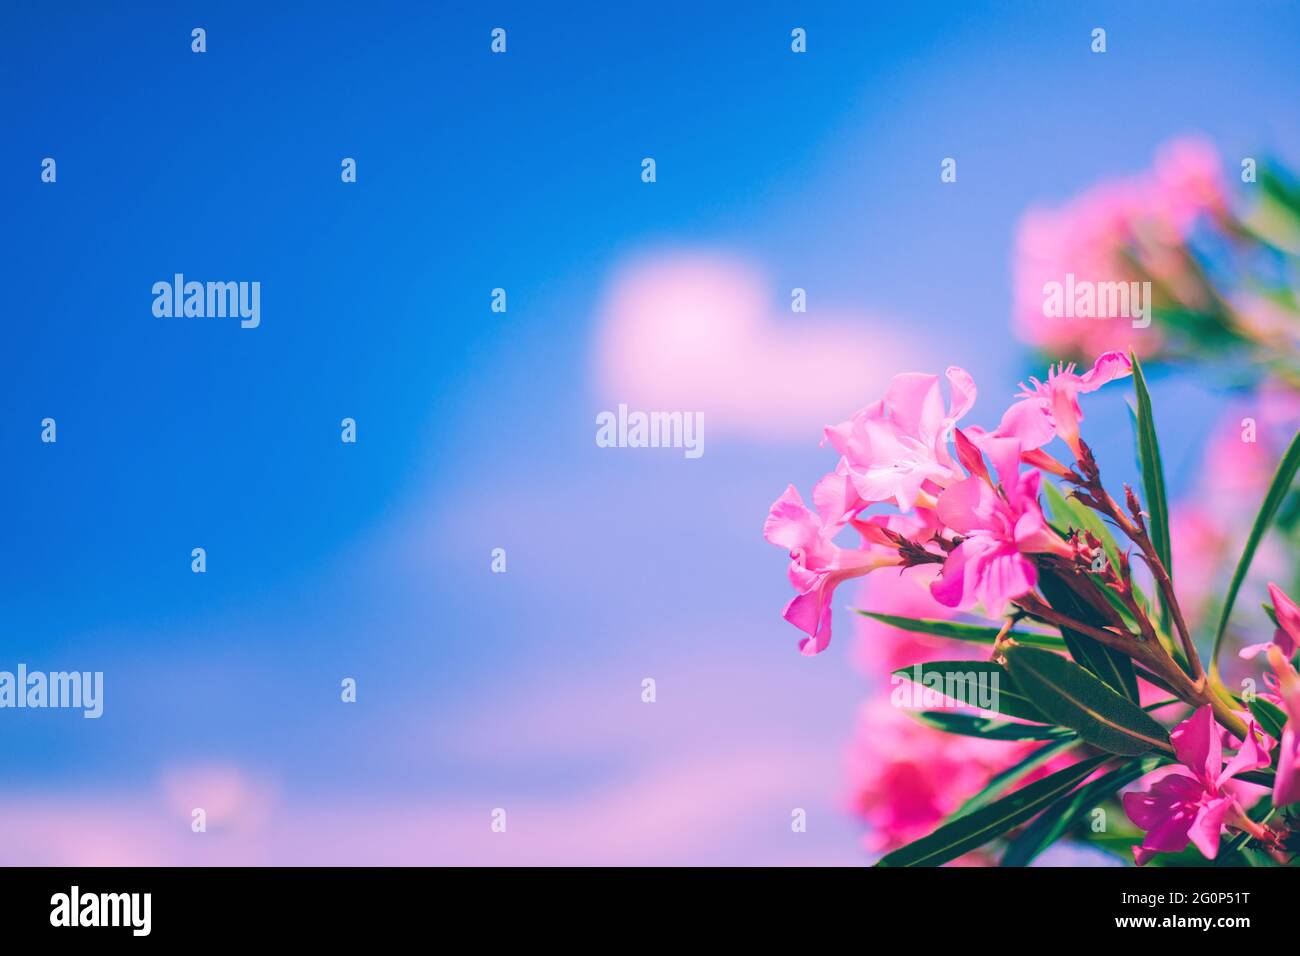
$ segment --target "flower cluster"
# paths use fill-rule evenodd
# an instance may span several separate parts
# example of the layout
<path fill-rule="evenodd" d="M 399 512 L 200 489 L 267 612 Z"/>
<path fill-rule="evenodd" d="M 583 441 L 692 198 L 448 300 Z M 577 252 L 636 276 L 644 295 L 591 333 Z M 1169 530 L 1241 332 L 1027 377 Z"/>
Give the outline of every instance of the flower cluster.
<path fill-rule="evenodd" d="M 978 709 L 977 714 L 919 714 L 930 726 L 910 725 L 873 700 L 863 711 L 870 732 L 912 742 L 901 760 L 865 746 L 857 750 L 855 801 L 876 820 L 883 866 L 980 860 L 989 837 L 1009 840 L 1006 858 L 1025 863 L 1068 830 L 1080 808 L 1124 794 L 1122 807 L 1144 837 L 1132 852 L 1138 863 L 1191 846 L 1213 859 L 1225 832 L 1234 836 L 1233 850 L 1285 863 L 1298 845 L 1288 805 L 1300 801 L 1300 679 L 1293 662 L 1300 645 L 1300 611 L 1279 586 L 1269 585 L 1274 638 L 1241 651 L 1243 660 L 1266 656 L 1272 671 L 1259 694 L 1232 695 L 1219 676 L 1219 652 L 1237 591 L 1246 577 L 1259 540 L 1249 542 L 1226 600 L 1207 671 L 1173 585 L 1169 518 L 1151 403 L 1136 355 L 1109 351 L 1081 373 L 1074 365 L 1053 366 L 1043 380 L 1030 379 L 991 430 L 965 422 L 977 398 L 972 376 L 953 366 L 941 377 L 911 372 L 894 377 L 882 398 L 824 432 L 839 461 L 813 488 L 811 509 L 792 485 L 771 505 L 764 537 L 788 552 L 792 597 L 783 615 L 802 632 L 800 651 L 816 655 L 831 643 L 833 594 L 841 583 L 889 568 L 889 580 L 926 585 L 926 618 L 871 614 L 893 630 L 991 645 L 991 658 L 973 670 L 965 651 L 937 660 L 934 646 L 912 641 L 912 680 L 976 673 L 1004 690 L 1005 710 L 959 682 L 945 685 L 948 704 Z M 1108 492 L 1082 431 L 1084 395 L 1131 375 L 1137 395 L 1135 424 L 1148 509 L 1126 485 L 1120 503 Z M 1267 490 L 1259 522 L 1267 525 L 1300 466 L 1300 436 L 1295 436 Z M 1191 713 L 1171 732 L 1151 715 L 1172 705 Z M 935 727 L 967 739 L 957 746 L 929 747 Z M 1011 780 L 1035 791 L 1033 802 L 1001 793 Z M 1050 797 L 1057 801 L 1030 826 L 1022 813 Z M 1265 796 L 1280 815 L 1270 821 L 1253 810 Z M 955 796 L 952 782 L 980 788 L 970 800 Z M 1137 560 L 1148 572 L 1140 581 L 1133 573 Z M 1048 450 L 1058 438 L 1069 456 Z"/>
<path fill-rule="evenodd" d="M 1272 641 L 1243 648 L 1242 655 L 1249 658 L 1264 652 L 1274 672 L 1265 678 L 1271 692 L 1259 696 L 1280 709 L 1285 719 L 1280 741 L 1273 740 L 1250 718 L 1246 738 L 1238 742 L 1215 725 L 1210 707 L 1201 708 L 1174 730 L 1170 737 L 1180 766 L 1167 773 L 1159 771 L 1144 780 L 1150 789 L 1124 794 L 1124 808 L 1131 820 L 1147 834 L 1142 844 L 1133 849 L 1138 864 L 1148 861 L 1158 852 L 1179 852 L 1191 842 L 1210 860 L 1217 856 L 1221 834 L 1227 826 L 1251 836 L 1262 846 L 1277 851 L 1284 849 L 1281 835 L 1249 817 L 1246 805 L 1259 794 L 1257 788 L 1234 786 L 1236 776 L 1276 764 L 1271 799 L 1274 808 L 1300 802 L 1300 741 L 1295 730 L 1300 724 L 1300 677 L 1292 661 L 1300 644 L 1300 609 L 1275 583 L 1268 586 L 1278 624 Z M 1224 737 L 1239 750 L 1225 765 L 1222 756 Z"/>
<path fill-rule="evenodd" d="M 1049 354 L 1080 357 L 1108 349 L 1133 349 L 1145 360 L 1212 360 L 1219 366 L 1233 365 L 1236 376 L 1272 376 L 1300 386 L 1300 314 L 1295 285 L 1276 265 L 1300 249 L 1300 191 L 1286 170 L 1245 160 L 1240 174 L 1245 185 L 1240 199 L 1231 193 L 1214 146 L 1199 137 L 1183 137 L 1161 146 L 1148 170 L 1099 182 L 1057 207 L 1031 207 L 1019 222 L 1013 271 L 1015 329 L 1021 339 Z M 1071 286 L 1107 287 L 1133 283 L 1146 289 L 1143 320 L 1135 323 L 1130 315 L 1063 315 L 1045 307 L 1045 290 L 1068 280 Z"/>
<path fill-rule="evenodd" d="M 1107 352 L 1083 375 L 1070 366 L 1051 369 L 1045 381 L 1030 380 L 994 430 L 956 427 L 976 401 L 976 386 L 967 372 L 954 366 L 946 372 L 952 395 L 945 411 L 939 377 L 917 373 L 896 375 L 882 398 L 839 425 L 826 427 L 825 438 L 841 456 L 837 464 L 813 489 L 813 512 L 792 485 L 774 502 L 764 528 L 764 538 L 790 552 L 789 578 L 797 593 L 787 606 L 783 616 L 806 633 L 799 647 L 806 655 L 823 651 L 831 640 L 831 598 L 838 584 L 882 568 L 938 563 L 943 569 L 931 587 L 934 597 L 943 605 L 965 611 L 981 604 L 992 617 L 1037 586 L 1037 555 L 1052 555 L 1067 563 L 1077 560 L 1076 547 L 1048 527 L 1038 500 L 1041 473 L 1070 474 L 1068 467 L 1041 449 L 1055 437 L 1061 437 L 1079 460 L 1085 458 L 1078 427 L 1083 417 L 1079 397 L 1131 372 L 1130 360 L 1119 352 Z M 847 528 L 858 535 L 858 547 L 842 548 L 832 540 Z M 866 514 L 875 506 L 893 507 L 894 512 Z"/>

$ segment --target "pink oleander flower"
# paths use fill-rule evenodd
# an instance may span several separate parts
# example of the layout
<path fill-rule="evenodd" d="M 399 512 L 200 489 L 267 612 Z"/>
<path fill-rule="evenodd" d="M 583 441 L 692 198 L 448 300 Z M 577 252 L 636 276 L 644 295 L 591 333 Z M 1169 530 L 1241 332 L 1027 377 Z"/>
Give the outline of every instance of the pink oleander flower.
<path fill-rule="evenodd" d="M 873 679 L 882 679 L 901 667 L 938 660 L 988 659 L 988 650 L 986 646 L 898 628 L 864 615 L 854 614 L 853 619 L 854 638 L 852 656 L 859 671 Z M 955 610 L 936 601 L 931 592 L 931 585 L 940 570 L 937 564 L 927 564 L 899 571 L 888 570 L 862 578 L 856 587 L 854 606 L 876 612 L 911 618 L 950 619 L 956 615 Z"/>
<path fill-rule="evenodd" d="M 1184 138 L 1172 141 L 1161 148 L 1155 157 L 1153 177 L 1148 195 L 1151 226 L 1165 228 L 1164 241 L 1171 243 L 1185 240 L 1200 217 L 1222 218 L 1228 214 L 1227 194 L 1218 153 L 1208 141 L 1195 138 Z"/>
<path fill-rule="evenodd" d="M 932 586 L 933 597 L 945 606 L 968 609 L 981 602 L 990 616 L 999 616 L 1007 603 L 1031 591 L 1037 585 L 1037 567 L 1026 554 L 1049 553 L 1072 560 L 1074 551 L 1048 526 L 1037 500 L 1041 476 L 1038 470 L 1019 472 L 1020 446 L 1014 439 L 983 437 L 983 448 L 993 462 L 1001 484 L 995 488 L 987 472 L 970 476 L 942 491 L 935 510 L 943 525 L 964 538 L 946 557 L 941 576 Z"/>
<path fill-rule="evenodd" d="M 1209 304 L 1203 283 L 1192 264 L 1185 246 L 1200 222 L 1225 220 L 1229 214 L 1227 194 L 1215 148 L 1202 139 L 1186 138 L 1169 142 L 1158 151 L 1152 169 L 1137 175 L 1107 179 L 1056 208 L 1035 207 L 1027 211 L 1018 225 L 1013 269 L 1014 325 L 1021 338 L 1049 353 L 1081 357 L 1110 349 L 1135 350 L 1144 357 L 1160 350 L 1165 340 L 1161 327 L 1136 328 L 1129 317 L 1069 318 L 1049 315 L 1043 306 L 1046 284 L 1064 282 L 1069 274 L 1086 283 L 1153 281 L 1156 301 L 1204 310 Z"/>
<path fill-rule="evenodd" d="M 1000 769 L 1007 752 L 1006 743 L 945 734 L 922 724 L 877 697 L 863 704 L 858 733 L 848 754 L 852 808 L 871 827 L 864 840 L 869 850 L 882 853 L 924 836 L 960 805 L 961 801 L 984 785 Z"/>
<path fill-rule="evenodd" d="M 783 611 L 784 618 L 809 635 L 800 642 L 800 651 L 809 656 L 824 650 L 831 640 L 831 598 L 836 587 L 845 580 L 858 577 L 878 568 L 901 563 L 897 550 L 864 541 L 867 547 L 860 549 L 840 548 L 831 539 L 843 526 L 824 523 L 821 517 L 807 508 L 796 488 L 792 484 L 773 504 L 764 526 L 765 540 L 789 550 L 790 555 L 789 578 L 797 593 Z M 864 532 L 869 533 L 888 524 L 889 518 L 882 515 L 879 520 L 857 523 Z"/>
<path fill-rule="evenodd" d="M 825 429 L 826 440 L 843 456 L 836 473 L 848 480 L 857 494 L 846 501 L 849 507 L 891 501 L 904 511 L 910 511 L 920 499 L 933 502 L 926 486 L 941 487 L 958 477 L 947 444 L 954 426 L 974 404 L 977 390 L 968 372 L 953 366 L 945 372 L 952 389 L 951 405 L 945 414 L 938 376 L 915 373 L 894 376 L 883 399 L 855 414 L 850 420 Z"/>
<path fill-rule="evenodd" d="M 1276 808 L 1300 801 L 1300 736 L 1296 733 L 1300 724 L 1300 676 L 1279 645 L 1275 644 L 1268 648 L 1268 659 L 1277 677 L 1278 691 L 1282 706 L 1289 717 L 1282 733 L 1273 794 L 1273 803 Z"/>
<path fill-rule="evenodd" d="M 1209 860 L 1217 855 L 1222 828 L 1232 826 L 1261 836 L 1263 828 L 1249 819 L 1238 797 L 1228 785 L 1236 775 L 1269 766 L 1270 760 L 1261 734 L 1252 721 L 1247 738 L 1235 756 L 1224 766 L 1221 735 L 1209 706 L 1203 707 L 1177 726 L 1170 736 L 1176 756 L 1182 766 L 1169 771 L 1162 769 L 1144 779 L 1151 783 L 1149 790 L 1128 792 L 1123 797 L 1123 806 L 1131 821 L 1147 833 L 1142 845 L 1133 848 L 1136 863 L 1141 866 L 1159 852 L 1180 852 L 1191 842 Z"/>
<path fill-rule="evenodd" d="M 1236 400 L 1224 409 L 1212 427 L 1204 450 L 1193 470 L 1195 482 L 1183 498 L 1173 504 L 1170 514 L 1174 566 L 1179 569 L 1175 583 L 1186 620 L 1194 629 L 1208 615 L 1217 610 L 1212 600 L 1216 585 L 1230 577 L 1239 554 L 1241 529 L 1250 525 L 1300 416 L 1300 394 L 1269 384 L 1247 400 Z M 1285 536 L 1269 535 L 1261 542 L 1245 586 L 1263 588 L 1268 580 L 1290 575 L 1295 563 L 1294 549 L 1288 548 Z M 1258 625 L 1268 625 L 1261 612 Z M 1254 629 L 1258 623 L 1251 620 L 1246 629 Z M 1240 676 L 1225 670 L 1225 678 Z"/>
<path fill-rule="evenodd" d="M 874 697 L 862 704 L 857 732 L 847 754 L 850 809 L 869 826 L 862 842 L 868 851 L 881 854 L 926 835 L 996 775 L 1017 763 L 1040 746 L 1039 742 L 1012 743 L 947 734 L 921 724 L 901 709 L 890 705 L 886 698 Z M 1026 785 L 1074 762 L 1078 755 L 1066 752 L 1056 756 L 1022 780 Z M 952 865 L 988 865 L 994 861 L 978 851 L 957 859 Z"/>
<path fill-rule="evenodd" d="M 1212 609 L 1212 598 L 1233 541 L 1230 531 L 1224 524 L 1221 513 L 1216 513 L 1203 496 L 1193 493 L 1172 504 L 1170 511 L 1171 540 L 1173 565 L 1178 569 L 1176 588 L 1187 623 L 1195 629 Z"/>
<path fill-rule="evenodd" d="M 1238 654 L 1242 659 L 1250 659 L 1274 646 L 1279 649 L 1283 657 L 1289 660 L 1294 656 L 1300 643 L 1300 609 L 1274 582 L 1267 585 L 1279 626 L 1275 631 L 1272 641 L 1245 646 Z"/>
<path fill-rule="evenodd" d="M 1016 438 L 1025 451 L 1037 450 L 1059 435 L 1071 449 L 1077 459 L 1082 457 L 1079 441 L 1079 423 L 1084 419 L 1078 395 L 1095 391 L 1108 382 L 1131 375 L 1132 369 L 1131 360 L 1123 352 L 1109 351 L 1099 356 L 1090 370 L 1080 375 L 1073 364 L 1050 367 L 1046 383 L 1031 377 L 1029 387 L 1022 383 L 1019 398 L 1005 413 L 994 436 Z"/>

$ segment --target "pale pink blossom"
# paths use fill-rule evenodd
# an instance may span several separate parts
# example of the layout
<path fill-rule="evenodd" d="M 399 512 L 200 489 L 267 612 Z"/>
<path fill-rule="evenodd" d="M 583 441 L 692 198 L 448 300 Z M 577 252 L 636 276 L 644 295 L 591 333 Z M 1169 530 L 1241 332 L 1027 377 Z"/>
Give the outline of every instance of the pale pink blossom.
<path fill-rule="evenodd" d="M 968 372 L 952 366 L 946 372 L 953 393 L 946 413 L 938 376 L 909 372 L 894 377 L 883 399 L 855 414 L 850 420 L 825 429 L 826 440 L 842 455 L 840 470 L 852 484 L 860 501 L 867 503 L 894 502 L 902 511 L 910 511 L 922 498 L 931 500 L 926 487 L 937 488 L 960 476 L 947 447 L 954 426 L 974 404 L 977 390 Z"/>
<path fill-rule="evenodd" d="M 1183 241 L 1192 231 L 1201 217 L 1222 218 L 1228 214 L 1227 194 L 1219 154 L 1207 140 L 1189 137 L 1171 141 L 1157 152 L 1154 163 L 1154 176 L 1150 182 L 1148 223 L 1153 227 L 1168 230 L 1160 238 L 1169 243 Z"/>
<path fill-rule="evenodd" d="M 859 549 L 840 548 L 831 539 L 840 526 L 826 526 L 818 515 L 807 508 L 796 488 L 792 484 L 774 503 L 764 526 L 765 540 L 788 550 L 790 554 L 789 578 L 797 593 L 782 612 L 785 619 L 809 635 L 800 641 L 800 650 L 807 655 L 819 653 L 829 644 L 831 637 L 831 601 L 835 588 L 844 581 L 885 566 L 898 564 L 900 559 L 896 550 L 874 545 Z"/>
<path fill-rule="evenodd" d="M 1211 608 L 1211 599 L 1221 575 L 1224 558 L 1234 540 L 1222 520 L 1194 493 L 1172 504 L 1170 511 L 1172 562 L 1177 571 L 1176 587 L 1181 607 L 1189 625 L 1195 627 Z"/>
<path fill-rule="evenodd" d="M 1079 425 L 1084 416 L 1077 396 L 1095 391 L 1107 383 L 1132 374 L 1131 360 L 1122 352 L 1110 351 L 1099 356 L 1091 369 L 1082 374 L 1077 373 L 1073 364 L 1050 367 L 1046 383 L 1031 377 L 1029 386 L 1022 383 L 1018 399 L 1005 413 L 994 435 L 1015 438 L 1026 451 L 1040 448 L 1059 435 L 1069 446 L 1077 459 L 1081 457 Z"/>
<path fill-rule="evenodd" d="M 1248 400 L 1234 401 L 1212 426 L 1205 449 L 1195 467 L 1196 482 L 1187 495 L 1172 505 L 1170 516 L 1175 584 L 1185 617 L 1193 627 L 1216 609 L 1210 597 L 1229 579 L 1240 553 L 1242 528 L 1250 526 L 1282 454 L 1300 419 L 1300 395 L 1282 387 L 1266 386 Z M 1261 542 L 1245 587 L 1262 589 L 1268 580 L 1290 575 L 1295 562 L 1283 536 L 1268 535 Z M 1252 607 L 1235 617 L 1247 630 L 1269 625 L 1261 613 L 1251 622 Z"/>
<path fill-rule="evenodd" d="M 1206 290 L 1188 255 L 1185 245 L 1201 221 L 1221 220 L 1228 215 L 1228 204 L 1218 156 L 1212 145 L 1200 138 L 1183 138 L 1168 143 L 1157 152 L 1152 169 L 1139 174 L 1105 180 L 1056 208 L 1034 207 L 1026 212 L 1018 225 L 1013 269 L 1014 325 L 1021 338 L 1053 355 L 1084 356 L 1109 349 L 1136 350 L 1141 357 L 1157 353 L 1165 342 L 1160 326 L 1135 327 L 1130 315 L 1073 318 L 1048 315 L 1044 307 L 1045 286 L 1072 274 L 1077 282 L 1100 283 L 1152 280 L 1157 301 L 1205 310 L 1209 305 Z"/>

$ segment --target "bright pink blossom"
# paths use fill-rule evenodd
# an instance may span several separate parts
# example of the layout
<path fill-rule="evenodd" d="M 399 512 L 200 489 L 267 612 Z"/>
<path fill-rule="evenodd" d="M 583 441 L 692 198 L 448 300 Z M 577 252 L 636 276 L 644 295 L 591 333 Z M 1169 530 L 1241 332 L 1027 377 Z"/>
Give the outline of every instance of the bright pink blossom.
<path fill-rule="evenodd" d="M 1274 644 L 1268 651 L 1268 658 L 1277 678 L 1279 696 L 1288 719 L 1282 733 L 1273 796 L 1273 805 L 1279 807 L 1300 801 L 1300 736 L 1296 733 L 1300 724 L 1300 675 L 1278 645 Z"/>
<path fill-rule="evenodd" d="M 981 441 L 994 465 L 1001 483 L 996 489 L 986 474 L 968 477 L 946 489 L 939 497 L 936 512 L 943 525 L 964 538 L 946 557 L 941 577 L 932 584 L 932 594 L 941 604 L 966 610 L 981 602 L 990 616 L 999 616 L 1007 603 L 1033 590 L 1037 582 L 1037 568 L 1028 553 L 1053 553 L 1068 559 L 1074 556 L 1068 545 L 1048 526 L 1037 500 L 1041 476 L 1037 469 L 1019 473 L 1020 446 L 1015 440 L 986 437 Z"/>
<path fill-rule="evenodd" d="M 1146 780 L 1155 780 L 1148 790 L 1126 793 L 1122 801 L 1128 817 L 1147 834 L 1141 846 L 1133 847 L 1135 860 L 1140 866 L 1159 852 L 1180 852 L 1191 842 L 1210 860 L 1217 855 L 1221 831 L 1226 824 L 1253 831 L 1258 829 L 1246 816 L 1239 799 L 1227 785 L 1236 775 L 1268 766 L 1270 761 L 1257 727 L 1252 723 L 1242 748 L 1224 766 L 1221 737 L 1210 707 L 1205 705 L 1170 734 L 1175 753 L 1182 766 L 1150 775 Z"/>
<path fill-rule="evenodd" d="M 825 649 L 831 638 L 831 598 L 836 587 L 842 582 L 884 566 L 900 564 L 900 559 L 896 550 L 874 545 L 861 549 L 851 549 L 838 547 L 831 539 L 841 526 L 824 524 L 821 518 L 806 507 L 797 489 L 792 484 L 773 504 L 764 527 L 764 538 L 790 552 L 789 578 L 797 593 L 784 610 L 784 618 L 809 635 L 800 642 L 800 650 L 809 656 Z"/>
<path fill-rule="evenodd" d="M 891 674 L 897 669 L 917 663 L 937 660 L 988 659 L 988 648 L 982 645 L 898 628 L 863 615 L 853 615 L 855 636 L 852 658 L 862 672 L 873 678 Z M 947 619 L 956 616 L 954 610 L 937 602 L 931 592 L 931 585 L 940 570 L 938 565 L 926 564 L 900 571 L 888 570 L 862 578 L 856 589 L 854 606 L 875 612 L 910 618 Z"/>
<path fill-rule="evenodd" d="M 1284 657 L 1289 661 L 1294 656 L 1300 643 L 1300 608 L 1274 583 L 1269 583 L 1268 588 L 1278 623 L 1272 641 L 1246 646 L 1239 653 L 1243 659 L 1253 658 L 1273 645 L 1278 647 Z"/>
<path fill-rule="evenodd" d="M 915 720 L 903 709 L 889 705 L 886 695 L 871 698 L 862 705 L 857 732 L 848 753 L 850 809 L 869 825 L 863 843 L 872 854 L 886 852 L 927 835 L 1000 772 L 1005 771 L 1043 745 L 1039 742 L 1012 743 L 944 733 Z M 1072 764 L 1078 755 L 1064 751 L 1019 781 L 1025 785 Z M 953 865 L 988 865 L 993 860 L 977 850 L 954 861 Z"/>
<path fill-rule="evenodd" d="M 1080 375 L 1073 364 L 1050 367 L 1046 383 L 1032 377 L 1028 386 L 1021 384 L 1020 399 L 1007 410 L 994 434 L 999 437 L 1011 437 L 1017 439 L 1026 451 L 1040 448 L 1059 435 L 1071 449 L 1077 459 L 1082 457 L 1079 441 L 1079 424 L 1083 417 L 1078 395 L 1095 391 L 1108 382 L 1132 374 L 1131 360 L 1121 352 L 1111 351 L 1099 356 L 1090 370 Z"/>

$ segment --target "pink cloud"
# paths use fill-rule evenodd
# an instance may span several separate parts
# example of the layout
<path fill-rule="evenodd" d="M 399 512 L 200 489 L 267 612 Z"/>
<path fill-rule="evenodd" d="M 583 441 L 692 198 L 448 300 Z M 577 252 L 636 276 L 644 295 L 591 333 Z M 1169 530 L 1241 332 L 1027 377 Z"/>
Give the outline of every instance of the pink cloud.
<path fill-rule="evenodd" d="M 600 311 L 601 324 L 596 347 L 596 378 L 605 399 L 649 410 L 703 411 L 708 430 L 763 441 L 819 437 L 823 425 L 864 404 L 898 368 L 907 366 L 915 345 L 879 319 L 823 308 L 811 289 L 808 313 L 790 312 L 790 290 L 776 290 L 754 266 L 739 258 L 716 253 L 682 251 L 646 256 L 626 264 L 614 274 Z"/>
<path fill-rule="evenodd" d="M 191 823 L 195 808 L 204 809 L 206 825 L 209 830 L 227 828 L 240 831 L 255 831 L 261 828 L 270 816 L 275 800 L 275 789 L 269 784 L 255 778 L 233 765 L 222 763 L 210 763 L 168 769 L 162 776 L 161 784 L 167 806 L 176 819 Z"/>
<path fill-rule="evenodd" d="M 835 805 L 832 784 L 842 769 L 842 741 L 831 734 L 809 734 L 798 718 L 834 726 L 817 708 L 783 687 L 782 674 L 752 658 L 729 665 L 723 675 L 692 651 L 689 657 L 655 656 L 661 698 L 652 706 L 640 701 L 642 667 L 625 658 L 593 661 L 581 674 L 559 668 L 472 690 L 445 710 L 423 703 L 396 722 L 405 732 L 374 741 L 386 758 L 408 759 L 412 751 L 427 751 L 461 770 L 457 780 L 428 775 L 422 764 L 396 789 L 320 791 L 228 761 L 202 761 L 164 767 L 154 781 L 124 791 L 92 786 L 0 794 L 0 865 L 729 865 L 861 865 L 856 822 Z M 571 777 L 537 787 L 527 769 L 558 763 L 582 768 Z M 194 806 L 207 810 L 207 832 L 195 833 L 190 825 Z M 808 832 L 792 832 L 791 811 L 807 811 Z M 506 833 L 492 832 L 492 811 L 506 809 Z M 806 692 L 825 696 L 824 684 L 813 681 Z"/>
<path fill-rule="evenodd" d="M 836 812 L 808 802 L 808 779 L 815 779 L 817 761 L 792 750 L 772 751 L 765 748 L 703 758 L 645 762 L 636 771 L 605 783 L 550 796 L 493 794 L 476 801 L 388 794 L 359 802 L 305 799 L 277 807 L 257 829 L 195 832 L 171 808 L 147 795 L 33 795 L 0 799 L 0 863 L 7 865 L 99 866 L 198 865 L 485 865 L 854 864 L 862 861 Z M 792 833 L 789 814 L 795 806 L 809 809 L 808 833 Z M 491 830 L 492 813 L 498 806 L 506 810 L 506 832 Z"/>

